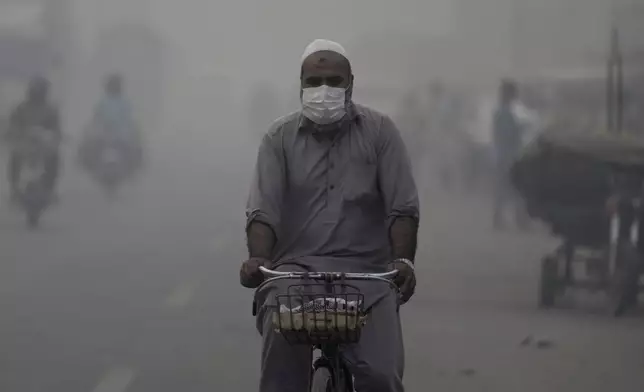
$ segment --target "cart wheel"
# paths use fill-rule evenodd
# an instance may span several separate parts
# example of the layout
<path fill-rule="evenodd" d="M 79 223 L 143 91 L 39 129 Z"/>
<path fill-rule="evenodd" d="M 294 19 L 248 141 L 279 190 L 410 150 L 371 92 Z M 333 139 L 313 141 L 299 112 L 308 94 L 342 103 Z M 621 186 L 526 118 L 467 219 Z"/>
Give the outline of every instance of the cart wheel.
<path fill-rule="evenodd" d="M 630 308 L 634 307 L 637 303 L 637 299 L 639 291 L 639 277 L 641 272 L 640 261 L 640 256 L 637 250 L 630 246 L 625 246 L 620 248 L 618 254 L 617 267 L 614 275 L 610 278 L 608 290 L 610 307 L 610 311 L 613 316 L 618 317 L 622 315 Z"/>
<path fill-rule="evenodd" d="M 559 284 L 558 273 L 558 267 L 557 258 L 553 256 L 546 256 L 541 261 L 541 270 L 539 288 L 539 306 L 546 308 L 553 307 L 555 304 Z"/>

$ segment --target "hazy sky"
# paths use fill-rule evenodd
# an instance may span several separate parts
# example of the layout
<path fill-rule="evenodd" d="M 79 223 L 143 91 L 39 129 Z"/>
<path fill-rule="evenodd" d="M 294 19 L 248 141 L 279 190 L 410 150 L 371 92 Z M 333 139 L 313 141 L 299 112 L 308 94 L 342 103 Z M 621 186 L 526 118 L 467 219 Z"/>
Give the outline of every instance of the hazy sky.
<path fill-rule="evenodd" d="M 242 70 L 258 73 L 256 63 L 264 63 L 263 67 L 272 73 L 274 69 L 296 70 L 300 52 L 310 40 L 321 37 L 338 40 L 349 47 L 359 37 L 372 32 L 390 28 L 433 34 L 446 33 L 451 24 L 449 0 L 408 0 L 398 3 L 382 0 L 325 1 L 323 7 L 317 2 L 297 0 L 249 0 L 241 1 L 179 0 L 76 0 L 79 8 L 78 14 L 90 15 L 82 22 L 86 44 L 90 42 L 96 27 L 115 19 L 126 18 L 128 13 L 135 14 L 145 1 L 149 3 L 148 20 L 158 26 L 166 36 L 182 49 L 187 62 L 196 72 L 238 73 Z"/>
<path fill-rule="evenodd" d="M 145 21 L 155 27 L 174 48 L 172 81 L 175 99 L 186 101 L 189 96 L 203 96 L 209 93 L 208 84 L 231 87 L 229 94 L 239 101 L 258 80 L 265 79 L 288 91 L 297 84 L 300 54 L 307 43 L 316 38 L 329 38 L 344 43 L 350 54 L 360 52 L 360 41 L 372 35 L 379 35 L 355 62 L 358 84 L 404 84 L 394 78 L 402 76 L 412 79 L 412 69 L 417 74 L 429 79 L 438 67 L 473 78 L 479 78 L 479 70 L 486 67 L 504 74 L 513 70 L 510 48 L 515 47 L 523 64 L 521 70 L 528 65 L 554 67 L 565 55 L 584 56 L 586 52 L 601 56 L 606 47 L 607 36 L 606 17 L 609 0 L 405 0 L 398 2 L 379 0 L 328 0 L 323 3 L 306 0 L 73 0 L 76 4 L 76 20 L 79 30 L 79 39 L 89 49 L 100 27 L 124 20 Z M 460 39 L 458 54 L 449 44 L 439 52 L 424 49 L 422 40 L 449 35 Z M 364 75 L 371 70 L 379 70 L 380 74 L 366 83 Z M 632 2 L 644 2 L 644 0 L 618 0 Z M 483 79 L 495 78 L 488 73 Z"/>

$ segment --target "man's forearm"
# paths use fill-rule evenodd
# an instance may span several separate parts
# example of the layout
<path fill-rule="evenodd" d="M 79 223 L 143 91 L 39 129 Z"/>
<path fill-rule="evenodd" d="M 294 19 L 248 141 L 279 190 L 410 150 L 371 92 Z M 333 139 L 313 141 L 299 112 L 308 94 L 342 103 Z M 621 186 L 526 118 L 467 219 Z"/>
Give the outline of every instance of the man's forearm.
<path fill-rule="evenodd" d="M 417 247 L 417 241 L 418 225 L 416 219 L 409 217 L 397 217 L 391 226 L 390 231 L 390 239 L 392 251 L 394 259 L 403 258 L 414 261 Z"/>
<path fill-rule="evenodd" d="M 249 255 L 251 257 L 270 259 L 272 258 L 273 251 L 276 241 L 276 236 L 270 226 L 260 222 L 252 222 L 247 231 L 247 243 Z"/>

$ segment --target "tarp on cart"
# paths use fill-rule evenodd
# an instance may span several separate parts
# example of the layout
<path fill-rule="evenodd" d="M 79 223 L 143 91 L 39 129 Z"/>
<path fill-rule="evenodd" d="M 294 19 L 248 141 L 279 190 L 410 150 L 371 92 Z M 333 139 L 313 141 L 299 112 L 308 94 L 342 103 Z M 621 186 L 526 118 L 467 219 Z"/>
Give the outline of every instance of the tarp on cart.
<path fill-rule="evenodd" d="M 626 171 L 644 176 L 644 137 L 631 134 L 618 135 L 605 133 L 555 131 L 554 129 L 543 133 L 526 147 L 513 166 L 510 174 L 513 185 L 523 199 L 531 216 L 540 219 L 549 224 L 554 233 L 575 242 L 589 244 L 597 243 L 605 240 L 607 227 L 604 205 L 611 192 L 611 177 L 613 173 Z"/>
<path fill-rule="evenodd" d="M 613 134 L 605 132 L 564 132 L 548 131 L 541 135 L 536 142 L 529 146 L 524 153 L 529 154 L 531 149 L 552 149 L 560 152 L 574 154 L 589 160 L 636 169 L 644 170 L 644 135 L 630 133 Z"/>

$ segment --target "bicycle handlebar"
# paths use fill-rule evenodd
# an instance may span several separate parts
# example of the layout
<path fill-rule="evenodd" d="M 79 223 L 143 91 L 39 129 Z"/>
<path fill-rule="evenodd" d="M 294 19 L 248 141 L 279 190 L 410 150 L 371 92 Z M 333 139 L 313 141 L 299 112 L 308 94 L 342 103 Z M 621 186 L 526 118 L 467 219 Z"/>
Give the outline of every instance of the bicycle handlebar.
<path fill-rule="evenodd" d="M 267 285 L 278 280 L 303 280 L 307 279 L 321 281 L 373 281 L 386 283 L 397 292 L 398 288 L 392 279 L 400 272 L 398 270 L 394 270 L 383 273 L 353 273 L 331 272 L 282 272 L 273 270 L 260 266 L 259 270 L 267 279 L 262 282 L 255 290 L 255 298 L 260 290 Z M 256 299 L 253 300 L 253 315 L 257 315 L 257 306 Z"/>
<path fill-rule="evenodd" d="M 288 279 L 291 280 L 299 280 L 306 279 L 322 281 L 328 280 L 333 281 L 349 280 L 358 281 L 378 281 L 386 283 L 394 287 L 396 287 L 392 280 L 398 273 L 398 270 L 394 270 L 383 273 L 353 273 L 331 272 L 282 272 L 273 270 L 260 266 L 259 269 L 261 273 L 268 278 L 256 289 L 258 291 L 268 284 L 280 280 Z"/>
<path fill-rule="evenodd" d="M 329 272 L 282 272 L 273 270 L 260 266 L 259 269 L 264 275 L 271 278 L 280 277 L 297 279 L 298 278 L 307 278 L 316 280 L 321 279 L 325 279 L 328 277 L 335 279 L 345 278 L 351 280 L 376 280 L 392 278 L 398 274 L 398 270 L 394 270 L 383 273 L 351 273 Z"/>

